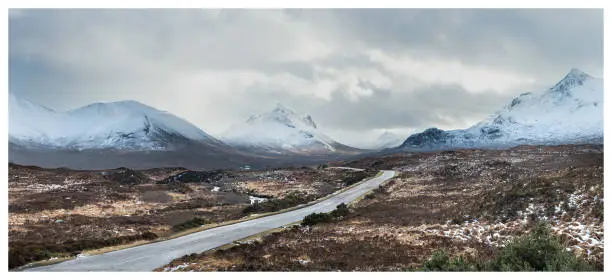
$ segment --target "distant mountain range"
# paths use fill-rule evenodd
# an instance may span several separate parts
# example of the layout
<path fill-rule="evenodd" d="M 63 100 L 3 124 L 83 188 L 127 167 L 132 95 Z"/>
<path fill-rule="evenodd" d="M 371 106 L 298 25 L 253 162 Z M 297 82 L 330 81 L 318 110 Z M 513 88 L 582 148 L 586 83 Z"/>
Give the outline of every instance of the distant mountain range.
<path fill-rule="evenodd" d="M 164 112 L 135 101 L 125 101 L 91 104 L 74 110 L 58 112 L 9 93 L 9 161 L 18 164 L 46 167 L 66 167 L 74 169 L 100 169 L 120 167 L 143 168 L 180 166 L 195 169 L 234 168 L 246 165 L 269 167 L 285 164 L 314 164 L 357 154 L 364 151 L 338 143 L 317 130 L 317 126 L 310 116 L 299 117 L 290 109 L 279 104 L 273 111 L 253 116 L 244 124 L 235 127 L 234 131 L 225 135 L 234 137 L 226 143 L 217 139 L 190 123 L 168 112 Z"/>
<path fill-rule="evenodd" d="M 291 109 L 279 104 L 271 111 L 253 115 L 244 122 L 232 126 L 222 134 L 219 140 L 192 124 L 168 112 L 164 112 L 135 101 L 126 101 L 92 104 L 70 111 L 58 112 L 9 93 L 9 160 L 14 163 L 36 165 L 47 167 L 67 167 L 81 169 L 113 168 L 123 166 L 137 168 L 168 166 L 178 166 L 194 168 L 216 168 L 235 167 L 245 164 L 271 165 L 297 161 L 306 162 L 322 161 L 373 152 L 351 147 L 340 143 L 321 132 L 311 116 L 297 114 Z M 578 69 L 572 69 L 561 81 L 546 91 L 539 93 L 524 93 L 510 101 L 506 106 L 485 120 L 467 129 L 445 131 L 434 127 L 412 135 L 404 140 L 390 132 L 383 133 L 375 144 L 378 149 L 393 147 L 397 150 L 445 149 L 487 147 L 505 147 L 528 144 L 601 143 L 603 139 L 603 79 L 592 77 Z"/>
<path fill-rule="evenodd" d="M 467 129 L 445 131 L 437 128 L 430 128 L 422 132 L 410 136 L 397 148 L 404 149 L 443 149 L 485 147 L 507 147 L 525 144 L 536 144 L 549 145 L 575 143 L 603 143 L 603 79 L 593 77 L 577 69 L 572 69 L 564 78 L 551 88 L 539 93 L 524 93 L 511 100 L 506 106 L 485 120 Z"/>
<path fill-rule="evenodd" d="M 234 149 L 181 118 L 134 101 L 125 101 L 93 104 L 65 112 L 58 112 L 9 93 L 9 161 L 13 163 L 46 167 L 66 167 L 76 169 L 100 169 L 120 167 L 143 168 L 180 166 L 194 168 L 222 168 L 235 167 L 243 164 L 255 162 L 260 159 Z"/>

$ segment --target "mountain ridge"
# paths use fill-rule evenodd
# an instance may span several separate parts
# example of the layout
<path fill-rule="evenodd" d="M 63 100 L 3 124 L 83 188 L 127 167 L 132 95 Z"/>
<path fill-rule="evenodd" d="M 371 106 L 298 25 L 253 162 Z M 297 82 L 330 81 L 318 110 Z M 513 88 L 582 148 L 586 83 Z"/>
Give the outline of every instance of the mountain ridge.
<path fill-rule="evenodd" d="M 438 149 L 484 147 L 506 147 L 524 144 L 563 144 L 600 142 L 603 136 L 603 80 L 589 75 L 573 67 L 567 75 L 553 86 L 540 93 L 527 92 L 515 97 L 500 110 L 491 115 L 486 119 L 466 129 L 450 130 L 446 131 L 436 128 L 428 128 L 422 132 L 410 135 L 398 148 L 403 149 L 417 148 Z"/>
<path fill-rule="evenodd" d="M 175 149 L 186 142 L 193 141 L 216 145 L 225 145 L 189 122 L 168 112 L 162 111 L 136 101 L 129 100 L 103 103 L 99 102 L 63 112 L 52 110 L 10 93 L 9 98 L 9 141 L 18 145 L 81 150 L 86 149 L 105 149 L 112 148 L 120 150 L 170 150 Z"/>
<path fill-rule="evenodd" d="M 603 135 L 603 80 L 589 75 L 578 69 L 573 68 L 555 85 L 540 93 L 525 92 L 514 98 L 502 108 L 484 120 L 466 129 L 450 130 L 446 131 L 436 128 L 429 128 L 421 132 L 410 135 L 398 148 L 402 149 L 419 148 L 436 149 L 486 147 L 506 147 L 524 144 L 563 144 L 601 142 Z"/>

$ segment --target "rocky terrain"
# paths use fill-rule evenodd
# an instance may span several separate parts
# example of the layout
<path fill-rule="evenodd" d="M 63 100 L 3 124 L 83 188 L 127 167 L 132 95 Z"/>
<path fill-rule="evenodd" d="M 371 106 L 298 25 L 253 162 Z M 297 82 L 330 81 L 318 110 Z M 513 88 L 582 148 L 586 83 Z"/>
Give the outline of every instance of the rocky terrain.
<path fill-rule="evenodd" d="M 181 168 L 161 168 L 138 171 L 125 168 L 95 171 L 78 171 L 67 169 L 47 169 L 9 164 L 9 267 L 14 268 L 30 262 L 53 258 L 74 256 L 85 251 L 112 246 L 123 246 L 137 242 L 168 237 L 186 230 L 242 218 L 254 213 L 262 213 L 284 209 L 321 198 L 375 173 L 355 170 L 301 168 L 255 171 L 241 170 L 193 171 Z"/>
<path fill-rule="evenodd" d="M 421 269 L 424 263 L 437 251 L 443 249 L 452 256 L 483 260 L 491 259 L 513 239 L 530 231 L 536 222 L 549 224 L 565 250 L 585 261 L 593 270 L 603 270 L 603 145 L 566 145 L 562 146 L 521 146 L 506 150 L 464 150 L 411 154 L 406 153 L 370 158 L 337 164 L 363 168 L 399 170 L 400 174 L 351 207 L 350 214 L 336 221 L 307 226 L 296 226 L 230 247 L 187 256 L 176 260 L 158 270 L 165 271 L 398 271 Z"/>

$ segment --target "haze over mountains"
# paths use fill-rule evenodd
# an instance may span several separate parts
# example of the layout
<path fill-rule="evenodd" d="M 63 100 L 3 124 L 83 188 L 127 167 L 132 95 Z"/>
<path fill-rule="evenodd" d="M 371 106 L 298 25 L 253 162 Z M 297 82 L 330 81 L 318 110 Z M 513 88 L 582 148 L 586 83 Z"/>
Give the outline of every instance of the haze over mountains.
<path fill-rule="evenodd" d="M 53 167 L 108 168 L 124 166 L 135 167 L 177 166 L 203 168 L 236 167 L 245 164 L 257 164 L 291 158 L 298 161 L 310 162 L 315 158 L 319 161 L 373 151 L 358 149 L 339 143 L 320 131 L 317 124 L 310 115 L 298 115 L 295 111 L 280 104 L 270 111 L 253 115 L 244 122 L 233 125 L 217 139 L 189 122 L 170 113 L 159 110 L 135 101 L 96 103 L 65 112 L 58 112 L 24 99 L 14 94 L 9 94 L 9 160 L 16 163 Z M 561 81 L 546 91 L 539 93 L 524 93 L 510 101 L 506 106 L 486 119 L 467 129 L 445 131 L 435 128 L 411 135 L 406 139 L 388 132 L 381 135 L 376 144 L 377 149 L 396 147 L 400 150 L 421 149 L 441 149 L 481 147 L 503 147 L 526 144 L 601 143 L 603 138 L 603 79 L 592 77 L 577 69 L 572 69 Z"/>
<path fill-rule="evenodd" d="M 405 139 L 405 137 L 394 133 L 389 131 L 385 131 L 378 137 L 376 142 L 374 144 L 373 148 L 379 149 L 390 148 L 396 147 L 403 143 Z"/>

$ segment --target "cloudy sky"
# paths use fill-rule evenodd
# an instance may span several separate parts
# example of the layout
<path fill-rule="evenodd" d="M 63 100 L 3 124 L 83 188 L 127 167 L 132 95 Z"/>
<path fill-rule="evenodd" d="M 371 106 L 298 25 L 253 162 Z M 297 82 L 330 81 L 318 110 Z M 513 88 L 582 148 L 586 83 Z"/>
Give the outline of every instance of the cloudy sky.
<path fill-rule="evenodd" d="M 100 101 L 136 100 L 162 110 L 169 111 L 195 124 L 212 135 L 219 135 L 232 124 L 246 120 L 251 114 L 269 110 L 279 102 L 302 113 L 309 113 L 322 130 L 340 142 L 359 146 L 374 139 L 385 130 L 407 135 L 411 132 L 433 126 L 445 129 L 464 128 L 486 117 L 519 93 L 550 87 L 574 67 L 596 76 L 603 75 L 603 10 L 453 10 L 380 9 L 370 10 L 9 10 L 9 91 L 55 110 L 65 110 Z"/>

